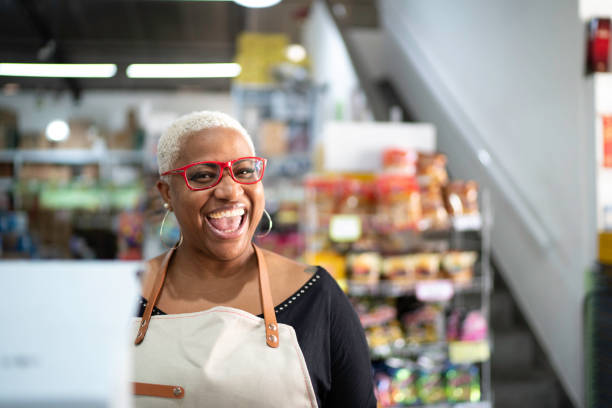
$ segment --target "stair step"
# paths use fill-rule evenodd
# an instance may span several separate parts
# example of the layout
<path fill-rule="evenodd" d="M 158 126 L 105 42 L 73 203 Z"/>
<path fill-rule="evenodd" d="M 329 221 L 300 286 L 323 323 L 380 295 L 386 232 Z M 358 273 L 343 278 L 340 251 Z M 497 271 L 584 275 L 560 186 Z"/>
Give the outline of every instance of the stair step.
<path fill-rule="evenodd" d="M 532 371 L 524 373 L 524 378 L 494 382 L 493 386 L 494 404 L 495 408 L 560 408 L 560 392 L 553 374 L 542 371 Z"/>
<path fill-rule="evenodd" d="M 493 350 L 491 362 L 492 373 L 493 377 L 508 378 L 520 378 L 525 372 L 529 372 L 533 370 L 536 349 L 534 341 L 531 335 L 527 330 L 516 329 L 509 331 L 497 331 L 493 333 Z"/>
<path fill-rule="evenodd" d="M 505 291 L 495 291 L 491 296 L 490 322 L 493 330 L 507 331 L 511 330 L 516 323 L 515 320 L 515 304 L 509 292 Z"/>

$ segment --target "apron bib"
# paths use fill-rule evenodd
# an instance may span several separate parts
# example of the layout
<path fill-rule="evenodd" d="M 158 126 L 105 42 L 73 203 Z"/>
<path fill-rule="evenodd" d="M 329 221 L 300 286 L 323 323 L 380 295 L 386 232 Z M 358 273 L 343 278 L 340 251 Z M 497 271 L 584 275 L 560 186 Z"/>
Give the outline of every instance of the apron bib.
<path fill-rule="evenodd" d="M 254 246 L 258 261 L 260 292 L 264 314 L 264 319 L 235 308 L 220 305 L 201 312 L 167 315 L 151 316 L 152 310 L 159 297 L 173 250 L 169 251 L 164 260 L 161 271 L 151 292 L 143 317 L 135 319 L 133 328 L 136 339 L 133 352 L 134 368 L 134 407 L 212 407 L 216 408 L 235 407 L 264 408 L 279 407 L 318 407 L 307 368 L 294 330 L 291 326 L 277 323 L 270 290 L 266 265 L 259 248 Z"/>

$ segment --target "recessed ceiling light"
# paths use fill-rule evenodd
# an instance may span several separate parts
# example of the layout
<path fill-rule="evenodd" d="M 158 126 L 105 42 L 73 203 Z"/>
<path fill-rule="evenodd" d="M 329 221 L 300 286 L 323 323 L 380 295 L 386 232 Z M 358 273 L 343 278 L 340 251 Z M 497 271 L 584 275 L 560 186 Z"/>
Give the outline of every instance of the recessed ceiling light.
<path fill-rule="evenodd" d="M 281 0 L 234 0 L 234 2 L 242 6 L 252 8 L 261 8 L 270 7 L 280 3 Z"/>
<path fill-rule="evenodd" d="M 35 77 L 49 77 L 72 78 L 108 78 L 112 77 L 116 74 L 117 68 L 115 64 L 55 64 L 33 63 L 0 63 L 0 76 Z"/>
<path fill-rule="evenodd" d="M 297 44 L 292 44 L 287 47 L 286 52 L 286 56 L 288 60 L 294 63 L 299 63 L 303 61 L 306 57 L 306 52 L 305 48 L 301 45 Z"/>
<path fill-rule="evenodd" d="M 196 63 L 192 64 L 132 64 L 127 67 L 126 74 L 129 78 L 230 78 L 238 76 L 241 71 L 241 65 L 234 63 Z"/>
<path fill-rule="evenodd" d="M 47 125 L 45 133 L 48 140 L 58 142 L 66 140 L 70 134 L 70 130 L 68 125 L 65 121 L 61 120 L 54 120 Z"/>

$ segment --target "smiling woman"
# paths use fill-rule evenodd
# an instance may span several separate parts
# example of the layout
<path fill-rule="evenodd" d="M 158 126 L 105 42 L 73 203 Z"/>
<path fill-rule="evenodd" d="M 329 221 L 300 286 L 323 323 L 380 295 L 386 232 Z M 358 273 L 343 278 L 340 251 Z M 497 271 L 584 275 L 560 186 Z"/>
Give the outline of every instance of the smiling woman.
<path fill-rule="evenodd" d="M 158 146 L 160 180 L 157 185 L 166 208 L 175 213 L 183 235 L 178 245 L 163 255 L 151 260 L 144 278 L 139 316 L 134 322 L 135 349 L 134 389 L 137 407 L 174 407 L 178 398 L 182 407 L 375 407 L 367 346 L 361 325 L 348 300 L 328 273 L 320 267 L 310 267 L 254 246 L 252 240 L 266 205 L 262 181 L 267 160 L 256 156 L 251 138 L 241 125 L 231 117 L 217 112 L 196 112 L 177 119 L 162 136 Z"/>

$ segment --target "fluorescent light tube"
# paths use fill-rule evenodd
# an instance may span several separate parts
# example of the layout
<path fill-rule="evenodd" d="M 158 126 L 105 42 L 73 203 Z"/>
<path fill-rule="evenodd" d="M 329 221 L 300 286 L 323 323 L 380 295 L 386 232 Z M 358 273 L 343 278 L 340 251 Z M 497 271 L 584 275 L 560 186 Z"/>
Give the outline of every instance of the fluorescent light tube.
<path fill-rule="evenodd" d="M 108 78 L 112 77 L 116 74 L 117 68 L 115 64 L 55 64 L 33 63 L 0 63 L 0 76 L 33 77 L 49 77 L 72 78 Z"/>
<path fill-rule="evenodd" d="M 281 0 L 234 0 L 234 2 L 242 6 L 252 8 L 261 8 L 270 7 L 280 3 Z"/>
<path fill-rule="evenodd" d="M 132 64 L 127 67 L 126 73 L 129 78 L 230 78 L 238 76 L 241 71 L 241 66 L 236 63 L 196 63 L 192 64 Z"/>

